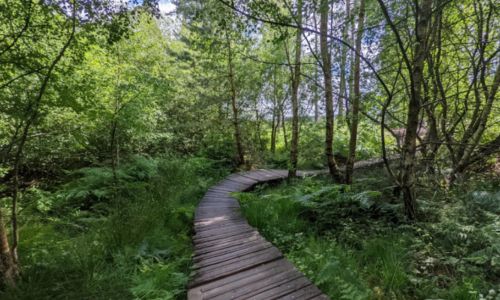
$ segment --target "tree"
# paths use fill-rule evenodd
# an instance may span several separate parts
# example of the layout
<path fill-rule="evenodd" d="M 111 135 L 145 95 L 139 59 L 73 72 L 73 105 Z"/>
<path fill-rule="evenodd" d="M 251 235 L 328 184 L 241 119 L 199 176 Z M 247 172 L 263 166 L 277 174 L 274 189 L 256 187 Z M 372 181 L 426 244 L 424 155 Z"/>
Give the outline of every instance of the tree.
<path fill-rule="evenodd" d="M 417 137 L 417 132 L 419 125 L 420 110 L 423 103 L 422 88 L 424 77 L 424 65 L 430 49 L 429 41 L 429 37 L 432 13 L 432 0 L 423 0 L 417 3 L 414 18 L 416 26 L 415 29 L 415 40 L 413 47 L 414 59 L 410 60 L 408 51 L 403 42 L 399 31 L 390 17 L 389 12 L 387 8 L 382 0 L 378 0 L 380 6 L 383 14 L 396 39 L 398 47 L 407 68 L 409 77 L 409 92 L 410 96 L 408 106 L 404 142 L 402 152 L 399 183 L 402 190 L 406 216 L 411 220 L 415 220 L 417 216 L 415 183 L 415 172 Z"/>
<path fill-rule="evenodd" d="M 56 67 L 64 56 L 75 36 L 77 20 L 76 17 L 77 3 L 74 2 L 69 4 L 72 12 L 69 18 L 71 25 L 67 36 L 60 49 L 48 61 L 45 72 L 39 72 L 40 79 L 40 83 L 32 97 L 28 101 L 24 117 L 19 125 L 17 125 L 14 134 L 11 139 L 12 143 L 7 149 L 3 161 L 11 160 L 12 178 L 12 201 L 11 210 L 12 242 L 10 246 L 8 243 L 7 233 L 3 223 L 3 217 L 0 216 L 0 250 L 1 248 L 0 259 L 3 263 L 3 269 L 2 278 L 5 283 L 11 285 L 15 282 L 15 278 L 18 274 L 18 255 L 17 251 L 19 242 L 19 238 L 17 218 L 17 209 L 19 198 L 20 170 L 23 157 L 23 153 L 30 131 L 39 118 L 40 109 L 51 78 Z M 15 37 L 11 44 L 6 47 L 4 51 L 11 50 L 24 32 L 28 29 L 31 17 L 32 19 L 31 11 L 27 15 L 27 20 L 20 34 Z M 12 156 L 8 159 L 11 149 L 13 152 Z M 27 8 L 31 10 L 31 3 Z"/>
<path fill-rule="evenodd" d="M 287 53 L 288 60 L 290 67 L 291 89 L 292 119 L 292 136 L 290 144 L 290 154 L 289 177 L 296 177 L 297 173 L 298 152 L 299 134 L 299 90 L 301 74 L 302 34 L 301 25 L 302 27 L 302 7 L 303 5 L 302 0 L 297 0 L 296 7 L 295 19 L 297 26 L 294 49 L 294 59 L 292 64 L 288 50 Z"/>
<path fill-rule="evenodd" d="M 320 33 L 321 31 L 320 39 L 322 63 L 322 68 L 324 76 L 324 87 L 325 95 L 326 117 L 325 144 L 325 153 L 327 158 L 327 162 L 330 174 L 335 180 L 339 181 L 341 177 L 333 153 L 334 120 L 334 112 L 332 78 L 331 55 L 328 49 L 328 22 L 330 9 L 329 8 L 328 0 L 322 0 L 320 3 L 320 12 L 321 16 L 320 21 Z"/>
<path fill-rule="evenodd" d="M 345 179 L 346 183 L 351 184 L 354 169 L 354 165 L 356 154 L 356 149 L 358 134 L 359 114 L 361 94 L 360 89 L 360 57 L 356 55 L 354 62 L 354 77 L 353 88 L 352 109 L 349 117 L 350 119 L 350 129 L 349 152 L 346 167 L 346 175 Z M 358 22 L 355 47 L 358 53 L 361 53 L 361 43 L 363 34 L 364 26 L 365 0 L 360 0 L 358 15 Z"/>

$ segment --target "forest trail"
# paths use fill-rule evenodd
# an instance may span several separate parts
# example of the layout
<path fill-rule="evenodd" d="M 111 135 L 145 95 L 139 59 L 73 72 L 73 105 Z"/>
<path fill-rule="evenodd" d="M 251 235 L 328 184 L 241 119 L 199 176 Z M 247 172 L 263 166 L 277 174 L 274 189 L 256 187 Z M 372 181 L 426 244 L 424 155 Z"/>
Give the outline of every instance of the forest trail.
<path fill-rule="evenodd" d="M 195 213 L 194 225 L 196 233 L 193 238 L 195 255 L 193 260 L 196 274 L 189 287 L 188 300 L 215 299 L 329 299 L 285 258 L 279 250 L 261 236 L 258 231 L 251 227 L 240 213 L 238 201 L 231 196 L 230 192 L 239 192 L 248 190 L 258 184 L 282 180 L 288 177 L 288 170 L 266 170 L 262 169 L 253 171 L 232 174 L 214 186 L 210 188 L 202 199 Z M 299 172 L 299 175 L 311 175 L 317 172 Z"/>
<path fill-rule="evenodd" d="M 258 231 L 251 227 L 240 213 L 238 201 L 229 194 L 233 192 L 239 192 L 248 190 L 257 185 L 263 183 L 283 180 L 287 178 L 288 170 L 276 170 L 260 169 L 251 171 L 232 174 L 208 190 L 200 202 L 195 213 L 194 223 L 195 233 L 193 237 L 194 249 L 194 267 L 196 274 L 189 286 L 188 300 L 213 299 L 329 299 L 289 262 L 285 259 L 280 251 L 260 235 Z M 369 168 L 382 165 L 384 160 L 377 158 L 354 163 L 354 169 Z M 307 176 L 321 174 L 327 174 L 329 170 L 315 170 L 313 171 L 299 171 L 297 176 Z M 394 160 L 395 156 L 388 159 Z"/>

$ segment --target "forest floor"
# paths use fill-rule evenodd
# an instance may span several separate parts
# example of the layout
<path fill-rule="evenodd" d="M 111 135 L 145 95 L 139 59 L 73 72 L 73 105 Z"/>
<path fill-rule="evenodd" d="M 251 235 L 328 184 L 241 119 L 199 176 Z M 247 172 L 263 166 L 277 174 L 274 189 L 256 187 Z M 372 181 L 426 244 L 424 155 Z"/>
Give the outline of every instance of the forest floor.
<path fill-rule="evenodd" d="M 22 276 L 16 288 L 0 291 L 0 300 L 40 299 L 185 299 L 187 284 L 191 275 L 192 253 L 192 217 L 198 201 L 212 184 L 229 174 L 229 170 L 224 162 L 200 158 L 150 157 L 136 156 L 123 163 L 117 171 L 117 181 L 113 179 L 112 169 L 108 167 L 83 168 L 68 174 L 63 183 L 46 183 L 31 187 L 22 197 L 23 208 L 20 214 L 20 260 L 22 264 Z"/>
<path fill-rule="evenodd" d="M 380 168 L 358 171 L 352 187 L 334 184 L 325 176 L 314 176 L 273 186 L 259 186 L 252 193 L 237 193 L 248 221 L 283 252 L 287 258 L 333 299 L 480 299 L 480 293 L 487 299 L 499 299 L 500 273 L 500 177 L 491 173 L 477 175 L 449 190 L 431 178 L 421 178 L 422 185 L 419 189 L 420 220 L 412 225 L 404 221 L 400 201 L 392 197 L 392 185 Z M 16 288 L 0 292 L 0 299 L 185 299 L 187 284 L 192 275 L 192 257 L 193 213 L 204 192 L 212 185 L 229 174 L 228 163 L 201 158 L 150 157 L 136 156 L 123 163 L 117 171 L 116 181 L 110 167 L 85 168 L 67 174 L 63 183 L 46 182 L 32 187 L 23 194 L 20 216 L 20 260 L 22 264 L 22 277 Z"/>
<path fill-rule="evenodd" d="M 442 183 L 431 178 L 420 178 L 422 184 L 419 189 L 419 221 L 411 224 L 405 221 L 400 201 L 394 198 L 392 184 L 387 178 L 383 169 L 374 169 L 359 171 L 352 186 L 333 184 L 327 177 L 319 176 L 273 186 L 260 186 L 252 193 L 237 193 L 244 213 L 250 224 L 258 228 L 263 235 L 283 252 L 288 259 L 333 299 L 500 299 L 500 177 L 493 173 L 477 175 L 447 191 Z"/>

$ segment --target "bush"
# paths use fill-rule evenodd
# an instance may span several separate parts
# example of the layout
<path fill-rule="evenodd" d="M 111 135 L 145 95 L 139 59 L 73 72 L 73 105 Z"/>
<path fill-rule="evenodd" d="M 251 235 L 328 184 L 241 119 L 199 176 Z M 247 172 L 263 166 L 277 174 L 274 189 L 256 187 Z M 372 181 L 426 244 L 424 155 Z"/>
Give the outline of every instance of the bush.
<path fill-rule="evenodd" d="M 191 247 L 192 219 L 195 206 L 205 189 L 226 172 L 217 162 L 204 159 L 181 159 L 170 157 L 155 159 L 137 156 L 132 158 L 118 169 L 118 182 L 114 181 L 111 170 L 105 167 L 81 169 L 73 175 L 78 177 L 54 192 L 34 191 L 23 202 L 25 209 L 36 213 L 22 215 L 21 242 L 19 251 L 23 265 L 23 275 L 17 289 L 0 294 L 0 298 L 7 299 L 178 299 L 185 297 L 185 288 L 189 279 L 192 251 Z"/>

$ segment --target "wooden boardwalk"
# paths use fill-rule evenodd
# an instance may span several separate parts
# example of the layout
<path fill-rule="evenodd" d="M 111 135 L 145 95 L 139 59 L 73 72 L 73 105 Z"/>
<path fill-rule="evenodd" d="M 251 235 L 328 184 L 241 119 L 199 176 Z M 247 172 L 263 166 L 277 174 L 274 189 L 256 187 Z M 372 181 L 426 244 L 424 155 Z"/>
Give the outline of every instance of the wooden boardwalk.
<path fill-rule="evenodd" d="M 280 251 L 260 235 L 240 214 L 238 201 L 230 196 L 231 192 L 245 191 L 260 183 L 281 180 L 287 177 L 287 170 L 257 170 L 233 174 L 208 190 L 196 210 L 194 224 L 196 233 L 193 239 L 195 251 L 194 266 L 196 274 L 189 286 L 188 300 L 211 299 L 263 299 L 267 300 L 276 299 L 329 299 L 289 262 L 285 259 Z"/>

